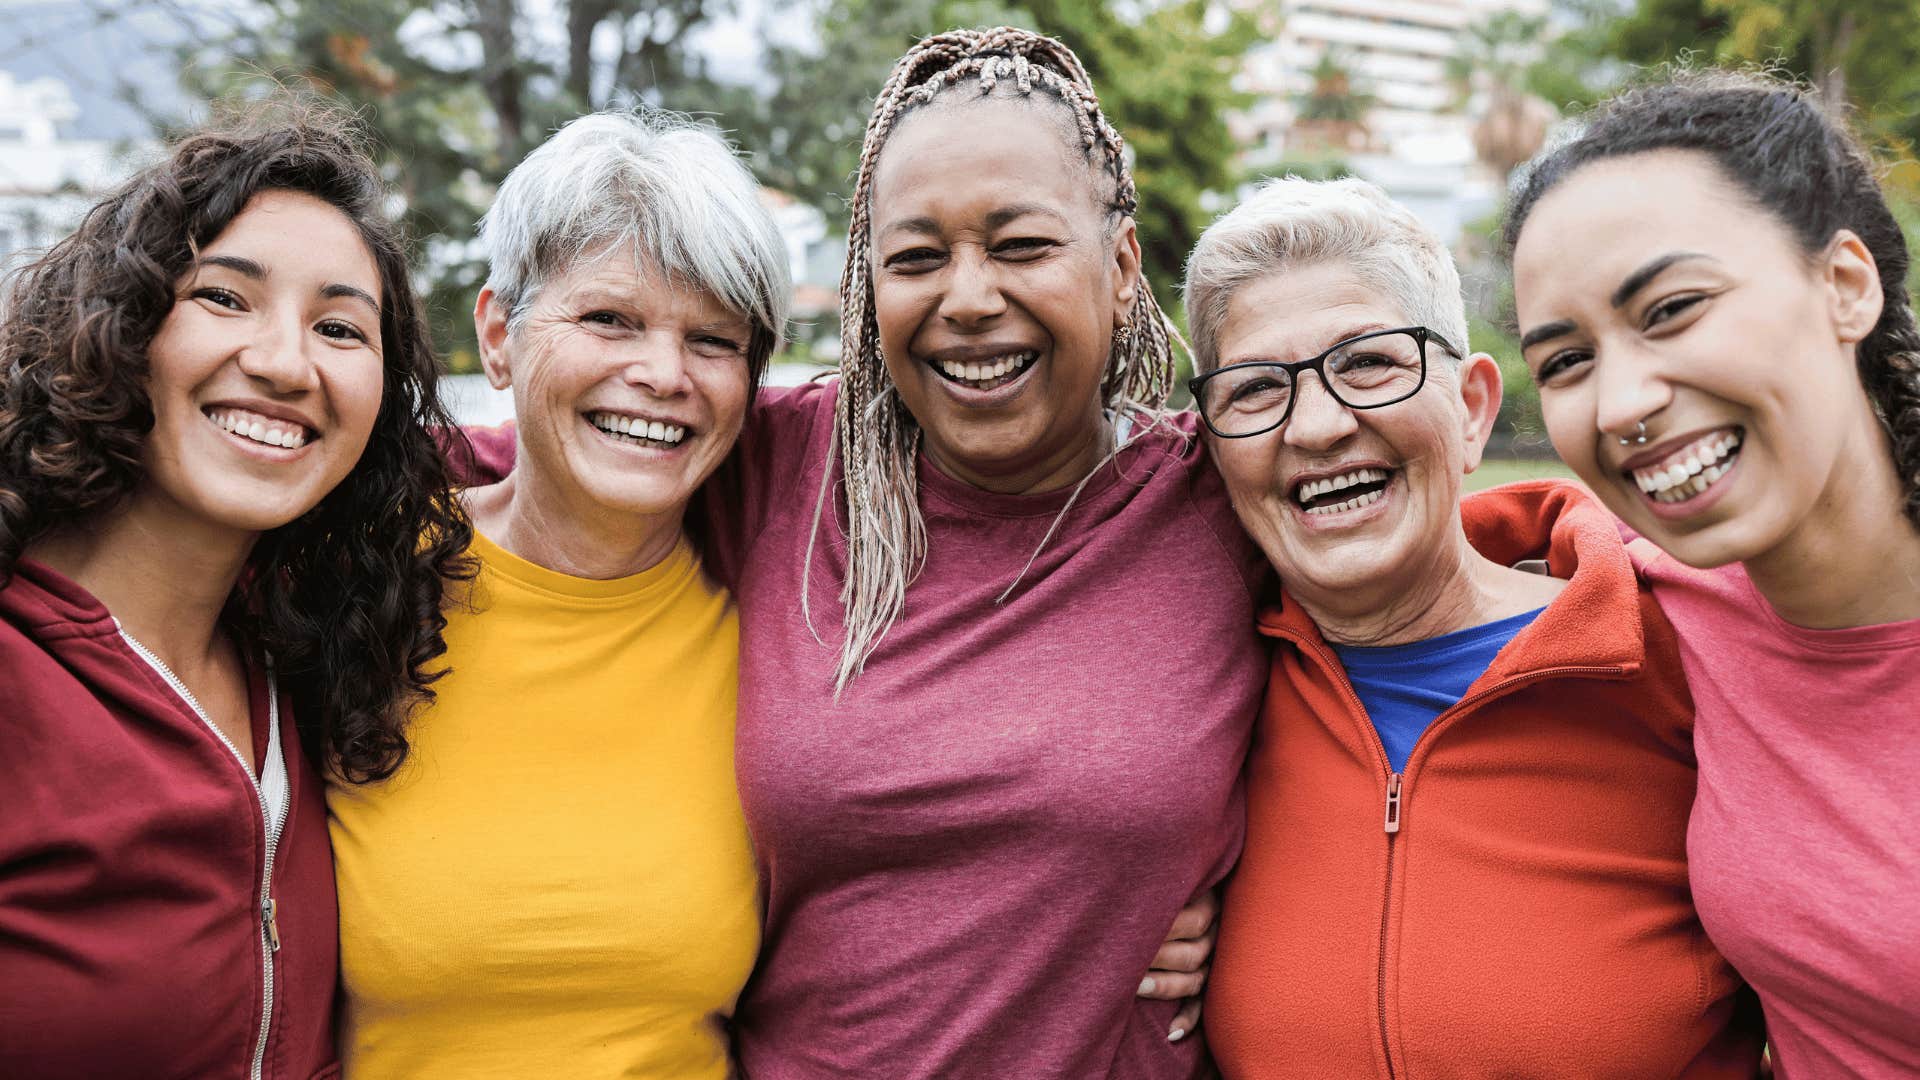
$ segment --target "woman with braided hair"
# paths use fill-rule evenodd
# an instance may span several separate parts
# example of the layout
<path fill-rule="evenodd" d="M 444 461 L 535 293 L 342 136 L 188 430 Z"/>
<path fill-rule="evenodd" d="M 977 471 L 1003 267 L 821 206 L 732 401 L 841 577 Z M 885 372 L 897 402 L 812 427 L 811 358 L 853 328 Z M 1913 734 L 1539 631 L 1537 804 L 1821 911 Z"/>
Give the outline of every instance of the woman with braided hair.
<path fill-rule="evenodd" d="M 1677 631 L 1694 703 L 1699 782 L 1687 839 L 1691 883 L 1700 918 L 1717 946 L 1760 993 L 1777 1062 L 1787 1077 L 1920 1075 L 1920 847 L 1908 820 L 1906 787 L 1920 759 L 1920 335 L 1908 291 L 1909 254 L 1864 150 L 1807 92 L 1766 78 L 1694 74 L 1626 93 L 1603 107 L 1580 137 L 1536 163 L 1508 214 L 1522 344 L 1556 449 L 1633 532 L 1643 569 Z"/>
<path fill-rule="evenodd" d="M 1205 1054 L 1172 1003 L 1135 995 L 1192 992 L 1151 965 L 1181 905 L 1217 884 L 1238 855 L 1243 815 L 1239 774 L 1266 667 L 1250 621 L 1260 559 L 1240 531 L 1188 418 L 1160 412 L 1173 382 L 1172 332 L 1141 272 L 1132 175 L 1082 66 L 1064 45 L 1028 31 L 1004 28 L 938 34 L 898 61 L 874 105 L 854 189 L 843 292 L 841 380 L 766 399 L 742 440 L 745 519 L 716 530 L 733 561 L 743 627 L 737 770 L 767 894 L 762 958 L 737 1012 L 734 1049 L 755 1080 L 813 1077 L 1190 1077 L 1205 1069 Z"/>
<path fill-rule="evenodd" d="M 841 379 L 756 397 L 733 462 L 705 490 L 705 562 L 734 593 L 740 613 L 740 683 L 734 764 L 763 888 L 765 922 L 759 961 L 733 1015 L 732 1045 L 743 1073 L 758 1080 L 823 1077 L 962 1078 L 1192 1077 L 1207 1070 L 1206 1054 L 1175 1000 L 1196 993 L 1211 935 L 1210 892 L 1236 860 L 1244 824 L 1240 772 L 1267 667 L 1252 619 L 1263 563 L 1238 526 L 1189 416 L 1165 416 L 1175 337 L 1141 273 L 1133 187 L 1120 136 L 1104 118 L 1084 68 L 1058 41 L 1002 27 L 932 36 L 896 63 L 871 115 L 854 194 L 844 301 Z M 513 458 L 510 433 L 475 431 L 471 480 L 495 479 Z"/>

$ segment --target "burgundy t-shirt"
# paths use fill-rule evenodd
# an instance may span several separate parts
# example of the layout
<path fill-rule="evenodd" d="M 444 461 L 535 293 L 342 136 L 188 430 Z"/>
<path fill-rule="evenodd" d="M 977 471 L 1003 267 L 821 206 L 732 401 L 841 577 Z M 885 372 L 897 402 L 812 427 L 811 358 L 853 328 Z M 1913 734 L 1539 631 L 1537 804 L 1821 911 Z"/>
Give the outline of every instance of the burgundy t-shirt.
<path fill-rule="evenodd" d="M 1240 529 L 1189 413 L 1139 435 L 1091 480 L 1009 599 L 995 603 L 1036 550 L 1070 492 L 1015 497 L 980 491 L 919 464 L 930 554 L 896 621 L 851 686 L 835 701 L 844 547 L 837 505 L 827 508 L 813 556 L 810 629 L 800 605 L 810 531 L 827 457 L 837 383 L 762 392 L 733 463 L 708 486 L 704 519 L 692 519 L 712 569 L 735 589 L 741 615 L 741 680 L 736 751 L 738 780 L 765 888 L 766 928 L 760 959 L 734 1016 L 735 1053 L 748 1080 L 1188 1078 L 1207 1068 L 1201 1038 L 1166 1041 L 1176 1004 L 1138 998 L 1135 991 L 1182 904 L 1219 881 L 1237 859 L 1245 827 L 1241 770 L 1268 667 L 1253 615 L 1266 564 Z M 473 459 L 463 445 L 450 448 L 470 477 L 496 476 L 512 461 L 510 432 L 477 431 Z"/>
<path fill-rule="evenodd" d="M 1019 497 L 988 493 L 946 477 L 922 457 L 919 475 L 930 553 L 899 618 L 838 702 L 833 698 L 845 549 L 835 514 L 825 515 L 811 573 L 812 632 L 799 605 L 809 536 L 827 454 L 837 385 L 764 395 L 741 447 L 745 520 L 719 522 L 712 540 L 735 573 L 743 633 L 736 770 L 766 889 L 767 927 L 761 959 L 736 1013 L 736 1053 L 750 1080 L 853 1076 L 907 1078 L 1191 1077 L 1205 1062 L 1197 1039 L 1167 1043 L 1174 1004 L 1137 998 L 1136 989 L 1181 905 L 1222 878 L 1238 857 L 1244 822 L 1240 772 L 1268 666 L 1252 617 L 1264 563 L 1241 531 L 1188 415 L 1138 437 L 1091 480 L 1011 597 L 995 602 L 1039 546 L 1069 492 Z"/>

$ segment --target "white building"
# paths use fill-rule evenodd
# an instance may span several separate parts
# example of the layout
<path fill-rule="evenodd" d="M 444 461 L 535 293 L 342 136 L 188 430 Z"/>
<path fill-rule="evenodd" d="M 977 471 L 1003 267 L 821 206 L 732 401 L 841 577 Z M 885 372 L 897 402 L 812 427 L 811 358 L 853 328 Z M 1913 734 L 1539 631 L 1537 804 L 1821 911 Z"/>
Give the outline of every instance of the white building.
<path fill-rule="evenodd" d="M 82 215 L 128 172 L 127 156 L 140 151 L 105 139 L 79 139 L 63 136 L 63 129 L 80 115 L 66 84 L 51 77 L 22 82 L 6 71 L 0 71 L 0 265 L 10 261 L 17 253 L 50 245 L 74 229 Z"/>
<path fill-rule="evenodd" d="M 1342 154 L 1354 171 L 1386 187 L 1451 242 L 1458 237 L 1461 224 L 1488 211 L 1495 201 L 1497 179 L 1478 166 L 1472 143 L 1472 118 L 1458 107 L 1458 93 L 1448 76 L 1448 62 L 1461 52 L 1461 40 L 1468 28 L 1501 10 L 1539 17 L 1546 14 L 1551 0 L 1278 0 L 1279 28 L 1273 40 L 1250 51 L 1243 74 L 1243 87 L 1258 96 L 1257 102 L 1235 125 L 1251 167 L 1270 166 L 1288 157 L 1301 101 L 1313 88 L 1312 70 L 1329 53 L 1353 79 L 1356 90 L 1374 99 L 1365 121 L 1366 140 Z"/>

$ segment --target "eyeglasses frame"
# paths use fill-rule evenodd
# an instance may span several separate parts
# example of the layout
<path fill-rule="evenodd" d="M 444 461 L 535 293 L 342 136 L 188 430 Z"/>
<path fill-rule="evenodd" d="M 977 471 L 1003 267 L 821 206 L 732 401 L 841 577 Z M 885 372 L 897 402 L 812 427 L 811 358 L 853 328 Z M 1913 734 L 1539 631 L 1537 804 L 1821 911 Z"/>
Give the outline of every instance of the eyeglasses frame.
<path fill-rule="evenodd" d="M 1203 423 L 1215 437 L 1226 439 L 1250 438 L 1266 434 L 1284 425 L 1290 417 L 1299 398 L 1297 393 L 1290 396 L 1285 410 L 1273 424 L 1255 431 L 1237 434 L 1223 433 L 1216 428 L 1202 405 L 1201 389 L 1206 382 L 1223 373 L 1255 367 L 1276 368 L 1286 371 L 1296 391 L 1300 382 L 1299 375 L 1303 370 L 1312 370 L 1318 375 L 1325 390 L 1336 402 L 1351 410 L 1377 409 L 1404 402 L 1418 393 L 1424 386 L 1429 366 L 1427 344 L 1431 341 L 1457 359 L 1462 355 L 1437 333 L 1426 327 L 1417 325 L 1372 331 L 1337 342 L 1313 358 L 1297 361 L 1252 360 L 1225 366 L 1188 379 L 1187 387 Z M 1413 388 L 1399 398 L 1368 405 L 1356 405 L 1343 398 L 1324 373 L 1325 360 L 1335 352 L 1361 341 L 1395 334 L 1405 334 L 1414 337 L 1420 350 L 1421 366 L 1420 378 Z"/>

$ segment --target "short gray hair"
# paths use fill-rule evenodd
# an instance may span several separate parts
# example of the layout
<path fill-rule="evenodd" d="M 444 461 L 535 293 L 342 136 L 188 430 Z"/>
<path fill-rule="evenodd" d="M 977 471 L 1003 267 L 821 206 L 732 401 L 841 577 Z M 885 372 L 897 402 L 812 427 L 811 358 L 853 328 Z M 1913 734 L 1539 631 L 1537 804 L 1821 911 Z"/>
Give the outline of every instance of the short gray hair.
<path fill-rule="evenodd" d="M 1438 236 L 1378 187 L 1363 180 L 1311 181 L 1289 177 L 1267 181 L 1242 203 L 1213 223 L 1201 236 L 1188 261 L 1184 297 L 1197 371 L 1203 373 L 1218 366 L 1218 335 L 1234 295 L 1246 284 L 1285 270 L 1329 262 L 1347 267 L 1366 285 L 1397 304 L 1411 320 L 1440 334 L 1453 349 L 1468 350 L 1467 321 L 1458 270 Z"/>
<path fill-rule="evenodd" d="M 792 300 L 786 245 L 770 214 L 759 201 L 757 183 L 716 131 L 677 113 L 644 107 L 588 114 L 569 122 L 524 158 L 507 176 L 478 230 L 490 262 L 487 284 L 507 311 L 509 330 L 517 329 L 541 288 L 593 252 L 631 247 L 652 270 L 705 291 L 755 325 L 748 363 L 755 383 L 784 334 Z"/>

